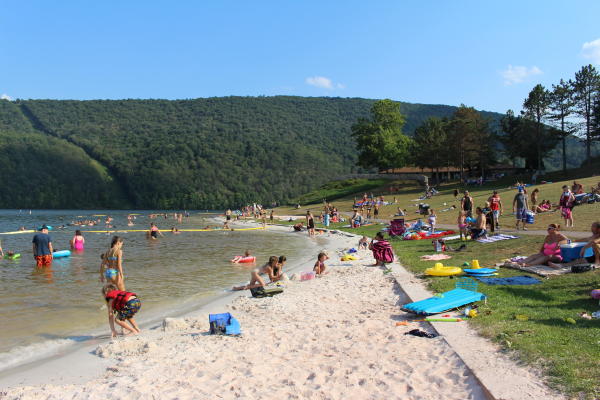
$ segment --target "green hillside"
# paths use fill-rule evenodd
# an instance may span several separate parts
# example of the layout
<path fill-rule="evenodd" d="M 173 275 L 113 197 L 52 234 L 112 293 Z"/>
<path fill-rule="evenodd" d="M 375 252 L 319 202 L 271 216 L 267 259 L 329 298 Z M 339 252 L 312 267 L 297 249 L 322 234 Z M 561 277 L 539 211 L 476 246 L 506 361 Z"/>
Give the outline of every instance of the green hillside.
<path fill-rule="evenodd" d="M 311 98 L 278 96 L 274 97 L 232 97 L 183 100 L 119 100 L 67 101 L 50 100 L 0 101 L 0 139 L 3 188 L 10 187 L 0 195 L 0 207 L 97 207 L 184 208 L 188 209 L 234 207 L 250 202 L 286 202 L 343 174 L 359 171 L 356 166 L 357 151 L 350 133 L 350 126 L 360 117 L 367 117 L 374 100 L 354 98 Z M 449 106 L 400 103 L 407 120 L 404 131 L 411 134 L 426 118 L 450 116 L 457 108 Z M 486 113 L 488 117 L 498 120 L 500 114 Z"/>
<path fill-rule="evenodd" d="M 36 131 L 14 103 L 0 100 L 0 172 L 0 208 L 74 208 L 95 206 L 115 208 L 130 205 L 123 196 L 119 186 L 102 165 L 87 156 L 82 149 L 67 142 Z"/>

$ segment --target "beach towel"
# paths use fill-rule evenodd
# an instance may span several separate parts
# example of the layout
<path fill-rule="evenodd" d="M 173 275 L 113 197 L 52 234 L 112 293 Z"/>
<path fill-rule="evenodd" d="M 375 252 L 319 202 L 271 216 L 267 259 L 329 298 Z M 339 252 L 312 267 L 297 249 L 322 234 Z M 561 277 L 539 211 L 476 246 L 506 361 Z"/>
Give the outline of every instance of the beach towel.
<path fill-rule="evenodd" d="M 480 243 L 490 243 L 502 240 L 516 239 L 520 237 L 511 235 L 503 234 L 497 234 L 499 235 L 489 236 L 484 239 L 477 239 L 476 241 Z"/>
<path fill-rule="evenodd" d="M 497 266 L 514 269 L 538 275 L 544 277 L 555 276 L 562 275 L 567 273 L 571 273 L 571 267 L 564 267 L 556 269 L 545 265 L 538 265 L 525 267 L 515 263 L 509 261 L 505 263 L 497 264 Z"/>
<path fill-rule="evenodd" d="M 513 276 L 515 277 L 499 278 L 476 278 L 480 281 L 489 285 L 527 285 L 538 284 L 542 282 L 538 279 L 527 276 Z"/>
<path fill-rule="evenodd" d="M 392 249 L 390 244 L 385 240 L 373 242 L 372 247 L 373 256 L 376 260 L 381 261 L 385 263 L 391 263 L 394 261 L 394 257 Z"/>
<path fill-rule="evenodd" d="M 422 261 L 436 261 L 448 259 L 452 258 L 451 256 L 444 254 L 434 254 L 432 255 L 425 255 L 420 257 Z"/>

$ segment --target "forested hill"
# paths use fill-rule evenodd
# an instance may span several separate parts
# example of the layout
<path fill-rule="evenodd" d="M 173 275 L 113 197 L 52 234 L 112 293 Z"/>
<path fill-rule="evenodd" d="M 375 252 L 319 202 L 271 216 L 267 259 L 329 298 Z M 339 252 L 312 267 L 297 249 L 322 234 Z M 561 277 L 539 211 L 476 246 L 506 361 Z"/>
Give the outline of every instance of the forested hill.
<path fill-rule="evenodd" d="M 349 128 L 360 117 L 367 117 L 374 100 L 360 99 L 281 97 L 233 97 L 170 101 L 164 100 L 75 101 L 33 100 L 12 102 L 0 100 L 0 154 L 1 176 L 0 207 L 20 208 L 35 207 L 67 207 L 209 208 L 234 207 L 249 202 L 285 201 L 339 175 L 355 171 L 356 151 Z M 429 116 L 450 116 L 455 107 L 402 103 L 402 110 L 407 116 L 405 131 L 410 132 Z"/>
<path fill-rule="evenodd" d="M 340 175 L 355 171 L 356 151 L 349 127 L 360 117 L 367 117 L 374 100 L 353 98 L 311 98 L 278 96 L 274 97 L 232 97 L 169 101 L 163 100 L 58 101 L 54 100 L 0 101 L 0 184 L 0 207 L 11 208 L 111 208 L 120 207 L 189 209 L 235 207 L 250 202 L 284 202 Z M 404 131 L 409 134 L 429 116 L 451 116 L 456 108 L 450 106 L 401 103 L 401 109 L 407 118 Z M 496 120 L 501 115 L 489 113 Z"/>

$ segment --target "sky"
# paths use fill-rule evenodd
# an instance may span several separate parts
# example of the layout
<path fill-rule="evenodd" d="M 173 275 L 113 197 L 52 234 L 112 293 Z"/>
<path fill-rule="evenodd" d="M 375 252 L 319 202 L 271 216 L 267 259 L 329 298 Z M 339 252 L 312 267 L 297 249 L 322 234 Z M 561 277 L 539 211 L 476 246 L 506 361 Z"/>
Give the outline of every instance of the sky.
<path fill-rule="evenodd" d="M 528 92 L 539 82 L 549 88 L 563 79 L 571 79 L 583 65 L 592 64 L 600 68 L 600 0 L 463 1 L 358 1 L 352 0 L 328 1 L 294 0 L 262 1 L 193 0 L 163 1 L 32 1 L 3 1 L 0 7 L 0 97 L 11 99 L 106 99 L 151 98 L 178 99 L 234 95 L 238 96 L 279 95 L 385 98 L 408 102 L 473 106 L 478 109 L 500 112 L 519 110 Z"/>

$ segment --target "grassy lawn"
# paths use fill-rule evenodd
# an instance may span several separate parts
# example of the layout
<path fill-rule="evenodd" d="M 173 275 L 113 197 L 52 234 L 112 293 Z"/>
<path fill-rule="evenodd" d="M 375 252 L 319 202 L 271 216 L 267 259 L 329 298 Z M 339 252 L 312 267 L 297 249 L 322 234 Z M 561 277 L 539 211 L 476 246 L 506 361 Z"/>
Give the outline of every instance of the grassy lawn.
<path fill-rule="evenodd" d="M 480 283 L 479 290 L 488 296 L 487 305 L 480 304 L 480 316 L 471 320 L 470 324 L 484 336 L 496 342 L 522 360 L 545 371 L 553 385 L 571 395 L 579 394 L 591 399 L 600 397 L 600 320 L 585 320 L 577 315 L 584 311 L 590 313 L 600 309 L 597 300 L 592 300 L 589 294 L 592 289 L 600 287 L 600 271 L 569 275 L 548 279 L 540 278 L 541 284 L 526 286 L 490 286 Z M 527 236 L 517 239 L 485 244 L 468 241 L 466 251 L 451 253 L 453 257 L 443 265 L 458 266 L 477 258 L 482 267 L 490 267 L 504 258 L 536 252 L 544 237 Z M 393 240 L 392 245 L 402 264 L 415 274 L 422 277 L 434 292 L 443 292 L 454 288 L 455 279 L 447 277 L 427 277 L 423 273 L 426 268 L 433 266 L 434 262 L 420 260 L 420 256 L 434 253 L 430 240 L 411 241 Z M 348 231 L 372 237 L 383 225 L 377 225 Z M 528 275 L 523 272 L 500 268 L 499 277 Z M 528 317 L 527 321 L 516 320 L 515 315 L 524 315 Z M 572 318 L 576 324 L 566 323 L 565 318 Z"/>
<path fill-rule="evenodd" d="M 428 200 L 417 200 L 423 193 L 423 188 L 414 183 L 406 182 L 397 182 L 389 180 L 383 184 L 379 179 L 370 190 L 363 189 L 353 192 L 349 189 L 337 193 L 331 188 L 313 192 L 305 198 L 313 201 L 300 202 L 302 208 L 297 210 L 292 207 L 281 207 L 276 210 L 277 215 L 304 215 L 307 209 L 311 209 L 317 217 L 322 209 L 322 199 L 326 198 L 342 212 L 347 212 L 352 210 L 354 196 L 360 197 L 364 191 L 372 192 L 376 195 L 384 195 L 386 201 L 392 202 L 396 198 L 397 204 L 380 207 L 380 218 L 385 219 L 391 218 L 396 212 L 398 207 L 408 210 L 406 220 L 415 220 L 420 217 L 417 213 L 419 202 L 426 202 L 437 211 L 439 224 L 456 224 L 458 210 L 441 211 L 453 205 L 459 206 L 460 197 L 455 201 L 453 194 L 455 187 L 463 192 L 464 186 L 455 184 L 439 186 L 440 194 Z M 514 218 L 512 214 L 512 203 L 516 190 L 511 188 L 514 178 L 507 178 L 497 182 L 491 182 L 481 187 L 475 186 L 468 187 L 476 206 L 483 206 L 494 189 L 498 190 L 505 209 L 504 215 L 500 219 L 500 224 L 507 226 L 514 226 Z M 565 228 L 563 230 L 589 231 L 590 222 L 600 219 L 600 204 L 596 204 L 576 206 L 573 212 L 575 223 L 575 229 Z M 535 188 L 540 189 L 539 200 L 548 199 L 557 204 L 562 191 L 560 187 L 564 184 L 571 185 L 571 180 L 527 187 L 529 193 Z M 529 229 L 543 229 L 550 223 L 558 223 L 564 225 L 559 212 L 552 212 L 537 215 L 535 222 Z M 590 177 L 582 179 L 577 179 L 587 190 L 591 184 L 596 184 L 600 181 L 600 177 Z M 392 186 L 400 187 L 400 192 L 389 192 Z M 337 185 L 344 187 L 344 181 L 339 181 Z"/>

